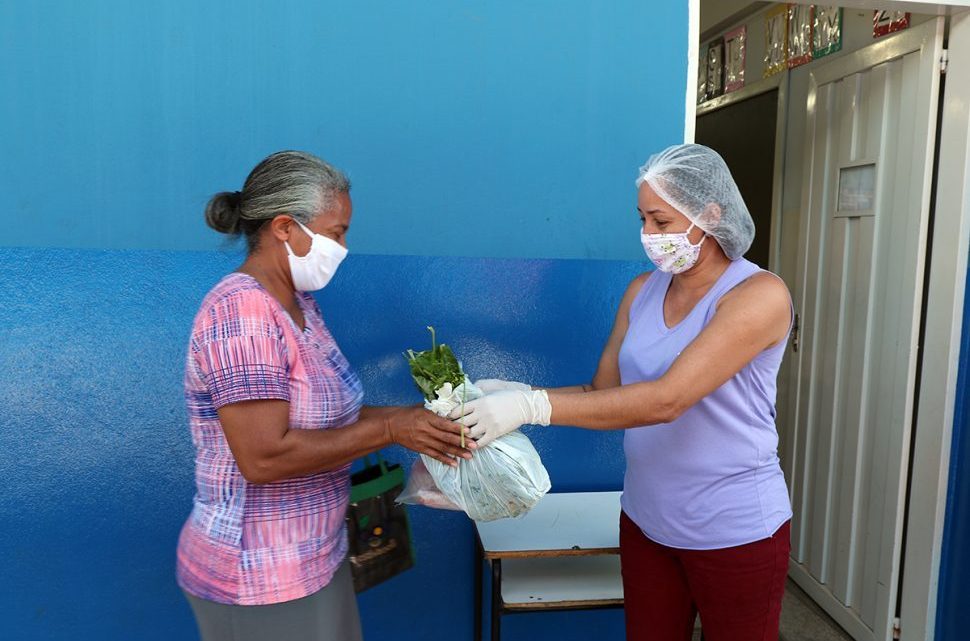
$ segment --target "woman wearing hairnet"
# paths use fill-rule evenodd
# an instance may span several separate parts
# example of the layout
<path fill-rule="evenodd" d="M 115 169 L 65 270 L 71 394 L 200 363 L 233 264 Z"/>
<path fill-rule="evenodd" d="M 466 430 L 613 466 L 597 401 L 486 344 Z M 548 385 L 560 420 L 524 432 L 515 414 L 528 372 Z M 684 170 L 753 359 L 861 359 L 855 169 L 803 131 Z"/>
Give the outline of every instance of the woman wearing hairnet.
<path fill-rule="evenodd" d="M 602 430 L 623 429 L 626 462 L 620 531 L 621 556 L 628 639 L 689 640 L 697 613 L 709 641 L 776 640 L 788 564 L 791 506 L 778 458 L 775 419 L 776 380 L 792 322 L 791 299 L 783 281 L 741 257 L 750 247 L 755 231 L 750 215 L 724 161 L 715 151 L 700 145 L 677 145 L 651 157 L 636 179 L 643 248 L 658 270 L 635 278 L 625 293 L 591 384 L 547 390 L 495 379 L 476 382 L 488 395 L 466 404 L 462 423 L 469 425 L 480 446 L 525 424 L 562 424 Z"/>

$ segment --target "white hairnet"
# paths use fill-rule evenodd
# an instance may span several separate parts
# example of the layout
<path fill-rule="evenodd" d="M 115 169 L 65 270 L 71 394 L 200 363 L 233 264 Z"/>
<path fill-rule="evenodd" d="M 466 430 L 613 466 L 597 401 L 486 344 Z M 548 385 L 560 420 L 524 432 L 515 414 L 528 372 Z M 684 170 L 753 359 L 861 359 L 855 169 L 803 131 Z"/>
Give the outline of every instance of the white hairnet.
<path fill-rule="evenodd" d="M 646 181 L 656 194 L 685 216 L 710 236 L 715 239 L 729 259 L 734 260 L 741 257 L 750 247 L 755 235 L 754 223 L 727 165 L 718 153 L 706 146 L 695 144 L 684 144 L 670 147 L 650 157 L 647 163 L 641 167 L 636 183 L 637 187 Z"/>

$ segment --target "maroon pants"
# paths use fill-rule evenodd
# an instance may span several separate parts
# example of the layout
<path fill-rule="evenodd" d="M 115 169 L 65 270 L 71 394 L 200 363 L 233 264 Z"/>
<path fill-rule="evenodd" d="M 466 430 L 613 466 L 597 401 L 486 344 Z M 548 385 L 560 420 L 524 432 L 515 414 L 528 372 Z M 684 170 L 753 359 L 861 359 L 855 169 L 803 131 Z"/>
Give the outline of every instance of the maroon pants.
<path fill-rule="evenodd" d="M 778 641 L 781 605 L 787 574 L 790 549 L 790 523 L 786 522 L 773 536 L 747 545 L 715 550 L 686 550 L 667 547 L 649 540 L 625 513 L 621 513 L 620 541 L 627 641 L 690 641 L 696 615 L 700 615 L 705 641 Z"/>

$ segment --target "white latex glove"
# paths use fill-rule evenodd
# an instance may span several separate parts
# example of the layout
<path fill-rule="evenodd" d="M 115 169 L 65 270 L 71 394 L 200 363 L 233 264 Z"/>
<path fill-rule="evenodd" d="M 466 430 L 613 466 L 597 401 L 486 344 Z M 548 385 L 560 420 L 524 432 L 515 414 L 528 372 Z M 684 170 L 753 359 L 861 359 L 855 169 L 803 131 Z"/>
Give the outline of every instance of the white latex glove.
<path fill-rule="evenodd" d="M 481 398 L 465 403 L 463 417 L 461 406 L 452 411 L 448 416 L 463 425 L 471 427 L 471 438 L 477 440 L 479 447 L 483 447 L 496 439 L 517 429 L 526 424 L 550 425 L 552 408 L 546 390 L 525 391 L 521 390 L 505 390 L 493 393 Z"/>
<path fill-rule="evenodd" d="M 524 383 L 502 380 L 504 379 L 482 379 L 474 382 L 475 387 L 477 387 L 485 394 L 491 394 L 495 392 L 508 390 L 531 391 L 532 387 Z"/>

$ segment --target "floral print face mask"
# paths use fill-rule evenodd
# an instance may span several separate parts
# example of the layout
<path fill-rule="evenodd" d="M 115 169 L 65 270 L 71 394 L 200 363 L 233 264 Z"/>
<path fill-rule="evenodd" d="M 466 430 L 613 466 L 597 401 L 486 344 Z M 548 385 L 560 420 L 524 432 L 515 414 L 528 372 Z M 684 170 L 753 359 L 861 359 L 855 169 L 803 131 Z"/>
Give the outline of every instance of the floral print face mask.
<path fill-rule="evenodd" d="M 696 225 L 692 224 L 687 231 L 680 233 L 666 233 L 646 234 L 641 232 L 641 242 L 648 257 L 659 270 L 669 273 L 678 274 L 688 270 L 695 265 L 698 259 L 701 247 L 706 239 L 706 233 L 698 244 L 692 244 L 689 238 L 689 234 Z"/>

